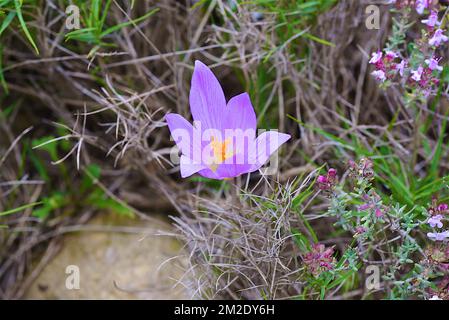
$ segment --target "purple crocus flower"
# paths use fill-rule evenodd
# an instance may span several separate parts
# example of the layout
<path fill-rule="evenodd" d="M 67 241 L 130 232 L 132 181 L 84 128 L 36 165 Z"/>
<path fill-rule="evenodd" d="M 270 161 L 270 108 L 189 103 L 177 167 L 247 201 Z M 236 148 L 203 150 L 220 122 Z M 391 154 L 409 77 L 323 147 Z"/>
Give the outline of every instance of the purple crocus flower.
<path fill-rule="evenodd" d="M 184 178 L 197 173 L 204 177 L 219 180 L 230 178 L 255 171 L 265 164 L 271 155 L 284 143 L 290 139 L 290 135 L 271 131 L 264 132 L 256 138 L 256 115 L 248 94 L 243 93 L 232 98 L 227 103 L 221 86 L 217 79 L 210 69 L 200 61 L 196 61 L 191 83 L 191 87 L 189 99 L 192 116 L 194 121 L 193 125 L 179 114 L 167 114 L 165 118 L 172 136 L 181 152 L 180 165 L 181 176 Z"/>

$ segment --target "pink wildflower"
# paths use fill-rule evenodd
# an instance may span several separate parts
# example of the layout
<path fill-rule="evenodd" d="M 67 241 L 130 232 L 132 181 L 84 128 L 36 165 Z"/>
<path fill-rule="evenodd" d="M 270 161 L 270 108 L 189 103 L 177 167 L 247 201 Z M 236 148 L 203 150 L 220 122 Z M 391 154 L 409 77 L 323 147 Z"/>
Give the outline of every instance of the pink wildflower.
<path fill-rule="evenodd" d="M 384 71 L 380 70 L 376 70 L 371 73 L 376 79 L 377 80 L 383 82 L 386 80 L 386 76 Z"/>
<path fill-rule="evenodd" d="M 327 183 L 327 178 L 325 177 L 326 176 L 320 175 L 317 180 L 319 183 Z"/>
<path fill-rule="evenodd" d="M 421 80 L 422 74 L 424 70 L 422 66 L 419 66 L 417 70 L 413 70 L 412 72 L 412 76 L 411 78 L 417 82 L 419 82 Z"/>
<path fill-rule="evenodd" d="M 376 51 L 378 52 L 373 52 L 372 55 L 371 59 L 369 61 L 370 64 L 375 64 L 379 62 L 380 61 L 381 61 L 383 55 L 381 51 Z"/>
<path fill-rule="evenodd" d="M 449 238 L 449 231 L 443 231 L 445 232 L 437 233 L 439 232 L 433 233 L 429 232 L 428 234 L 427 232 L 427 236 L 430 240 L 435 241 L 443 241 L 448 238 Z"/>
<path fill-rule="evenodd" d="M 360 211 L 364 211 L 373 207 L 373 205 L 369 203 L 365 203 L 365 204 L 359 206 L 358 210 Z"/>
<path fill-rule="evenodd" d="M 317 181 L 317 185 L 320 190 L 322 190 L 329 191 L 333 189 L 337 181 L 337 172 L 334 168 L 330 168 L 327 173 L 326 175 L 322 175 L 318 176 Z"/>
<path fill-rule="evenodd" d="M 327 248 L 322 244 L 313 244 L 310 252 L 306 253 L 303 259 L 304 263 L 307 267 L 310 272 L 315 276 L 317 276 L 323 272 L 328 271 L 334 269 L 335 259 L 333 256 L 335 250 L 331 247 Z"/>
<path fill-rule="evenodd" d="M 328 171 L 328 175 L 332 177 L 336 177 L 337 173 L 337 170 L 333 168 L 330 168 Z"/>
<path fill-rule="evenodd" d="M 381 209 L 377 208 L 375 211 L 375 216 L 378 218 L 384 217 L 382 216 L 384 215 Z"/>
<path fill-rule="evenodd" d="M 438 21 L 438 12 L 434 10 L 432 10 L 431 13 L 427 19 L 422 20 L 422 23 L 426 24 L 428 27 L 433 28 L 436 26 L 438 26 L 442 23 Z"/>
<path fill-rule="evenodd" d="M 427 223 L 433 228 L 438 227 L 436 228 L 441 228 L 443 227 L 443 223 L 441 221 L 443 218 L 443 216 L 439 214 L 438 215 L 432 216 L 428 219 Z"/>
<path fill-rule="evenodd" d="M 429 0 L 416 0 L 415 4 L 415 8 L 418 14 L 423 14 L 425 9 L 429 7 Z"/>
<path fill-rule="evenodd" d="M 362 234 L 366 232 L 367 231 L 365 227 L 361 226 L 358 226 L 356 229 L 356 234 Z"/>
<path fill-rule="evenodd" d="M 404 75 L 404 70 L 407 64 L 407 61 L 406 60 L 402 60 L 399 64 L 396 64 L 395 68 L 399 73 L 401 77 Z"/>
<path fill-rule="evenodd" d="M 392 60 L 398 57 L 399 56 L 396 52 L 392 51 L 387 51 L 386 54 L 386 58 L 391 61 Z"/>
<path fill-rule="evenodd" d="M 425 62 L 429 67 L 429 69 L 433 71 L 434 70 L 442 71 L 443 69 L 443 67 L 438 65 L 439 61 L 433 57 L 430 59 L 426 59 Z"/>
<path fill-rule="evenodd" d="M 446 42 L 448 41 L 448 37 L 443 34 L 443 30 L 441 29 L 437 29 L 434 34 L 430 39 L 429 41 L 429 45 L 438 47 L 441 43 Z"/>

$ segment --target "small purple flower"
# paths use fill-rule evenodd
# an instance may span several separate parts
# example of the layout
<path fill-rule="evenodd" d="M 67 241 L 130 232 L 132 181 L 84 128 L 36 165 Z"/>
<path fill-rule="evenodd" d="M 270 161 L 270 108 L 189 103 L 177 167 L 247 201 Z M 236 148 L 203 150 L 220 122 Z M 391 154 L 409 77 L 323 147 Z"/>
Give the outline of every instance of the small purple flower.
<path fill-rule="evenodd" d="M 216 77 L 208 67 L 199 61 L 196 61 L 191 83 L 191 87 L 189 99 L 191 112 L 194 122 L 193 126 L 179 114 L 167 114 L 165 118 L 172 136 L 181 151 L 180 168 L 182 178 L 198 173 L 203 177 L 220 180 L 234 177 L 257 170 L 267 162 L 271 154 L 275 152 L 280 146 L 290 139 L 290 135 L 271 131 L 264 132 L 256 138 L 256 115 L 248 94 L 244 93 L 236 96 L 226 102 L 222 88 Z"/>
<path fill-rule="evenodd" d="M 356 227 L 356 234 L 362 234 L 366 232 L 367 231 L 365 227 L 361 226 L 357 226 L 359 227 Z"/>
<path fill-rule="evenodd" d="M 443 216 L 439 214 L 438 215 L 432 216 L 428 219 L 427 223 L 433 228 L 438 227 L 436 228 L 441 228 L 443 227 L 443 223 L 441 221 L 443 218 Z"/>
<path fill-rule="evenodd" d="M 373 205 L 369 203 L 365 203 L 365 204 L 359 206 L 358 209 L 360 211 L 364 211 L 373 207 Z"/>
<path fill-rule="evenodd" d="M 401 77 L 404 75 L 404 70 L 407 64 L 407 61 L 406 60 L 402 60 L 399 64 L 396 64 L 395 68 L 399 73 Z"/>
<path fill-rule="evenodd" d="M 331 177 L 336 177 L 337 173 L 337 170 L 333 168 L 330 168 L 328 171 L 328 175 Z"/>
<path fill-rule="evenodd" d="M 386 53 L 386 57 L 388 60 L 392 60 L 400 56 L 395 52 L 393 51 L 387 51 Z"/>
<path fill-rule="evenodd" d="M 441 66 L 439 66 L 439 60 L 438 60 L 433 57 L 430 59 L 426 59 L 425 62 L 429 67 L 429 69 L 433 71 L 434 70 L 442 71 L 443 69 L 443 67 Z"/>
<path fill-rule="evenodd" d="M 338 180 L 337 174 L 337 170 L 332 168 L 330 168 L 327 173 L 326 175 L 319 175 L 317 179 L 317 185 L 318 189 L 326 191 L 328 191 L 332 190 L 335 186 Z"/>
<path fill-rule="evenodd" d="M 431 240 L 434 241 L 443 241 L 448 238 L 449 238 L 449 231 L 443 231 L 445 232 L 437 233 L 439 232 L 433 233 L 427 233 L 427 237 Z"/>
<path fill-rule="evenodd" d="M 423 21 L 421 22 L 432 28 L 441 24 L 442 23 L 438 21 L 438 12 L 434 10 L 432 10 L 428 18 L 428 19 L 421 20 Z"/>
<path fill-rule="evenodd" d="M 313 244 L 310 251 L 304 255 L 303 261 L 305 265 L 306 265 L 308 269 L 314 276 L 318 276 L 320 273 L 331 270 L 333 269 L 336 262 L 335 258 L 333 256 L 335 250 L 331 247 L 326 247 L 322 244 Z"/>
<path fill-rule="evenodd" d="M 376 70 L 371 73 L 375 78 L 378 81 L 384 82 L 386 80 L 386 76 L 384 71 L 380 70 Z"/>
<path fill-rule="evenodd" d="M 429 0 L 416 0 L 415 5 L 416 10 L 418 14 L 423 14 L 425 9 L 429 7 Z"/>
<path fill-rule="evenodd" d="M 410 73 L 412 73 L 412 77 L 411 78 L 416 81 L 419 82 L 421 80 L 422 74 L 424 70 L 422 66 L 419 66 L 417 70 L 414 70 Z"/>
<path fill-rule="evenodd" d="M 317 178 L 317 182 L 320 183 L 327 183 L 328 181 L 326 177 L 326 176 L 321 175 Z"/>
<path fill-rule="evenodd" d="M 376 51 L 378 52 L 373 52 L 372 55 L 371 59 L 369 61 L 370 64 L 375 64 L 379 62 L 382 58 L 383 55 L 381 51 Z"/>
<path fill-rule="evenodd" d="M 377 208 L 375 211 L 375 216 L 378 218 L 384 217 L 382 216 L 384 215 L 381 209 Z"/>
<path fill-rule="evenodd" d="M 443 203 L 439 205 L 438 204 L 437 210 L 440 211 L 444 211 L 448 210 L 449 206 L 447 204 Z"/>
<path fill-rule="evenodd" d="M 439 47 L 442 42 L 446 42 L 448 41 L 448 37 L 443 34 L 443 30 L 441 29 L 437 29 L 432 37 L 429 41 L 429 45 Z"/>

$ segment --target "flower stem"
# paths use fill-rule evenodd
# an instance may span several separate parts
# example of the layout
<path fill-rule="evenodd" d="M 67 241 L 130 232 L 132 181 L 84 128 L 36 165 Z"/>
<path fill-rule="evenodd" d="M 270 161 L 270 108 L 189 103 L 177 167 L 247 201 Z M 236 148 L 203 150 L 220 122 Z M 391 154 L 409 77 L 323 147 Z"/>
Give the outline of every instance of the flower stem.
<path fill-rule="evenodd" d="M 241 203 L 239 195 L 240 194 L 239 187 L 238 179 L 239 178 L 235 177 L 231 179 L 233 180 L 229 180 L 230 190 L 231 194 L 232 204 L 233 208 L 240 210 L 241 206 Z"/>

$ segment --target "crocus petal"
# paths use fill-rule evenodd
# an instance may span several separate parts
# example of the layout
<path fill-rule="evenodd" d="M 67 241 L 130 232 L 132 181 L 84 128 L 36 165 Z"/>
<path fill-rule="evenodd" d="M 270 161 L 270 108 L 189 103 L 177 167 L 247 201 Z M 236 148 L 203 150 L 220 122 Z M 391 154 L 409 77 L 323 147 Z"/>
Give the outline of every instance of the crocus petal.
<path fill-rule="evenodd" d="M 257 123 L 256 116 L 254 109 L 251 103 L 249 95 L 245 92 L 230 99 L 227 105 L 226 110 L 224 125 L 223 129 L 234 129 L 238 128 L 244 131 L 248 129 L 255 131 Z"/>
<path fill-rule="evenodd" d="M 220 164 L 217 168 L 216 172 L 215 172 L 217 176 L 221 179 L 227 178 L 236 177 L 245 173 L 249 172 L 252 167 L 252 165 L 246 161 L 244 161 L 240 162 L 240 158 L 239 155 L 235 155 L 230 159 L 229 159 L 224 163 Z"/>
<path fill-rule="evenodd" d="M 182 155 L 180 159 L 180 167 L 181 177 L 184 178 L 188 177 L 206 168 L 206 166 L 195 162 L 187 157 L 183 155 Z"/>
<path fill-rule="evenodd" d="M 200 152 L 200 146 L 197 146 L 194 151 L 193 139 L 194 133 L 194 129 L 192 125 L 184 118 L 180 114 L 171 113 L 164 116 L 167 123 L 172 137 L 181 151 L 182 154 L 190 158 L 195 152 Z"/>
<path fill-rule="evenodd" d="M 189 98 L 191 111 L 194 120 L 200 122 L 202 129 L 214 129 L 221 130 L 222 126 L 223 115 L 226 107 L 226 102 L 224 94 L 220 84 L 215 76 L 209 68 L 200 61 L 195 61 L 195 66 L 192 78 Z"/>
<path fill-rule="evenodd" d="M 198 172 L 202 176 L 207 178 L 221 180 L 236 177 L 249 172 L 252 167 L 252 165 L 247 162 L 240 162 L 240 155 L 234 155 L 233 157 L 228 159 L 223 163 L 216 166 L 215 170 L 211 170 L 211 168 L 206 168 Z"/>
<path fill-rule="evenodd" d="M 253 145 L 253 149 L 249 150 L 250 155 L 249 158 L 252 165 L 250 172 L 256 171 L 265 164 L 272 154 L 283 144 L 291 138 L 291 136 L 287 134 L 281 133 L 274 131 L 267 131 L 258 136 L 258 137 Z"/>

